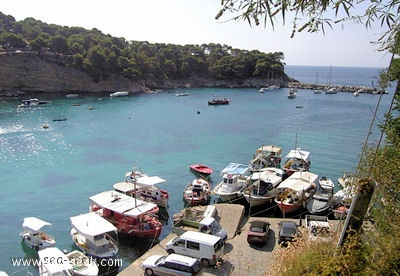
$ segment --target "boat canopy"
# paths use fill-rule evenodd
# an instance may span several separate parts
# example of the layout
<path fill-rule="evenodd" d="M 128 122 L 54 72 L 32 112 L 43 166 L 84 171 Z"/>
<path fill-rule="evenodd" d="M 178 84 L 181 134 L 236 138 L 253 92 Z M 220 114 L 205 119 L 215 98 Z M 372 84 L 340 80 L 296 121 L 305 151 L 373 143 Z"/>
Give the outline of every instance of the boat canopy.
<path fill-rule="evenodd" d="M 23 225 L 22 225 L 24 229 L 35 231 L 39 231 L 42 227 L 47 226 L 51 226 L 52 224 L 50 223 L 35 217 L 26 217 L 28 218 L 24 218 Z"/>
<path fill-rule="evenodd" d="M 297 148 L 293 150 L 292 150 L 286 155 L 286 159 L 295 159 L 308 160 L 309 158 L 310 152 L 299 149 L 301 148 Z"/>
<path fill-rule="evenodd" d="M 114 189 L 122 192 L 125 193 L 132 191 L 135 191 L 135 184 L 130 182 L 117 182 L 119 183 L 115 183 L 113 186 Z"/>
<path fill-rule="evenodd" d="M 166 182 L 166 180 L 157 176 L 144 176 L 137 179 L 137 184 L 144 186 L 144 185 L 149 186 L 153 186 L 162 183 Z"/>
<path fill-rule="evenodd" d="M 294 172 L 294 173 L 281 183 L 278 187 L 278 189 L 283 189 L 288 188 L 300 192 L 309 189 L 318 179 L 318 175 L 315 174 L 310 172 Z"/>
<path fill-rule="evenodd" d="M 77 216 L 71 217 L 70 218 L 72 226 L 79 232 L 85 235 L 93 237 L 104 233 L 117 231 L 116 227 L 105 219 L 101 217 L 95 213 L 91 212 L 91 213 L 82 214 Z"/>
<path fill-rule="evenodd" d="M 118 192 L 113 190 L 109 190 L 89 197 L 89 201 L 100 207 L 106 209 L 122 214 L 130 216 L 137 216 L 144 213 L 149 212 L 157 208 L 156 204 L 144 201 Z"/>
<path fill-rule="evenodd" d="M 257 154 L 266 153 L 275 153 L 275 155 L 280 155 L 282 151 L 281 147 L 279 147 L 272 145 L 266 145 L 268 146 L 263 146 L 257 149 L 256 152 Z"/>
<path fill-rule="evenodd" d="M 238 163 L 229 163 L 221 172 L 221 174 L 227 174 L 225 173 L 232 174 L 236 174 L 243 175 L 249 172 L 250 172 L 250 167 L 251 166 Z"/>
<path fill-rule="evenodd" d="M 73 275 L 73 273 L 71 272 L 73 268 L 68 258 L 59 248 L 55 247 L 49 247 L 38 251 L 38 254 L 42 264 L 45 268 L 47 271 L 47 275 Z M 46 260 L 55 260 L 53 261 L 44 261 Z"/>

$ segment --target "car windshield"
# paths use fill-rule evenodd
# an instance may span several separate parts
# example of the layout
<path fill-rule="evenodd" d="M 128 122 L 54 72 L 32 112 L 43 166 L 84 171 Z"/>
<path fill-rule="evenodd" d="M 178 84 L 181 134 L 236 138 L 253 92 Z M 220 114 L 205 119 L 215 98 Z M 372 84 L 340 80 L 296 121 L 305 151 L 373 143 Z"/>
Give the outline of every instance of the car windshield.
<path fill-rule="evenodd" d="M 253 233 L 254 232 L 262 233 L 266 231 L 266 223 L 262 222 L 255 221 L 251 223 L 250 229 Z"/>
<path fill-rule="evenodd" d="M 163 263 L 166 257 L 167 256 L 163 256 L 158 259 L 157 260 L 155 263 L 155 265 L 160 265 L 158 264 Z"/>

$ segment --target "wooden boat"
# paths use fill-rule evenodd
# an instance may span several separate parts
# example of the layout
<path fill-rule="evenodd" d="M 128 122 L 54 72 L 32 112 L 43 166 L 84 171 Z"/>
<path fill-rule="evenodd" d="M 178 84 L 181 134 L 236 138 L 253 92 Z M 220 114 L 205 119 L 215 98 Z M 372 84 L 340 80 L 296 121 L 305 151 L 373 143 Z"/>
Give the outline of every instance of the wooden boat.
<path fill-rule="evenodd" d="M 114 184 L 113 186 L 116 191 L 123 193 L 130 196 L 135 197 L 144 201 L 149 202 L 155 203 L 158 207 L 167 208 L 169 196 L 167 191 L 159 188 L 157 185 L 166 182 L 166 180 L 157 176 L 149 176 L 145 175 L 140 177 L 139 178 L 137 173 L 132 179 L 132 174 L 127 173 L 127 175 L 125 182 L 119 182 Z"/>
<path fill-rule="evenodd" d="M 92 212 L 72 217 L 70 217 L 71 225 L 71 229 L 70 234 L 71 238 L 77 247 L 83 251 L 87 255 L 96 258 L 107 258 L 114 257 L 118 253 L 117 228 L 111 223 L 97 214 Z"/>
<path fill-rule="evenodd" d="M 275 167 L 268 168 L 264 168 L 259 172 L 254 172 L 251 177 L 252 183 L 248 187 L 243 190 L 243 195 L 251 207 L 267 204 L 273 203 L 276 195 L 276 189 L 282 181 L 283 177 L 283 170 Z"/>
<path fill-rule="evenodd" d="M 250 183 L 250 174 L 251 170 L 249 165 L 247 165 L 236 163 L 230 163 L 221 171 L 222 177 L 222 181 L 213 189 L 213 193 L 219 196 L 219 199 L 223 202 L 231 202 L 242 196 L 242 192 Z"/>
<path fill-rule="evenodd" d="M 208 100 L 208 105 L 226 105 L 230 103 L 230 100 L 226 98 L 221 99 L 217 98 L 215 98 L 213 99 L 209 101 Z"/>
<path fill-rule="evenodd" d="M 310 166 L 311 162 L 309 161 L 310 153 L 310 152 L 299 149 L 301 148 L 297 148 L 293 150 L 292 150 L 287 154 L 285 158 L 285 162 L 282 168 L 283 168 L 284 171 L 286 176 L 290 176 L 292 174 L 297 171 L 309 171 Z"/>
<path fill-rule="evenodd" d="M 191 182 L 189 184 L 185 189 L 183 193 L 183 198 L 187 204 L 185 205 L 188 206 L 193 206 L 205 204 L 208 204 L 210 200 L 211 196 L 211 186 L 209 182 L 204 178 L 200 177 L 195 179 Z"/>
<path fill-rule="evenodd" d="M 90 205 L 89 210 L 98 214 L 109 221 L 115 226 L 116 226 L 120 235 L 129 238 L 146 238 L 155 239 L 159 237 L 162 229 L 162 225 L 158 219 L 157 216 L 159 209 L 157 205 L 153 203 L 144 201 L 118 192 L 113 190 L 109 190 L 89 197 Z"/>
<path fill-rule="evenodd" d="M 295 172 L 291 175 L 280 184 L 277 189 L 277 194 L 274 200 L 284 215 L 290 213 L 294 212 L 304 207 L 311 198 L 315 192 L 317 185 L 318 175 L 314 174 L 310 172 Z"/>
<path fill-rule="evenodd" d="M 73 250 L 72 252 L 66 253 L 66 255 L 70 262 L 71 263 L 74 275 L 79 276 L 93 276 L 98 275 L 99 271 L 99 269 L 96 260 L 87 256 L 82 252 L 77 250 Z"/>
<path fill-rule="evenodd" d="M 257 149 L 251 161 L 250 160 L 250 165 L 253 172 L 255 171 L 259 171 L 264 168 L 271 167 L 280 167 L 282 150 L 281 147 L 278 147 L 274 145 L 266 145 L 268 146 L 263 146 Z"/>
<path fill-rule="evenodd" d="M 54 246 L 56 243 L 54 237 L 49 234 L 42 231 L 45 226 L 52 226 L 52 224 L 50 223 L 35 217 L 27 217 L 26 219 L 25 217 L 22 226 L 24 231 L 20 233 L 21 240 L 22 238 L 23 243 L 33 250 L 38 251 L 45 248 Z"/>
<path fill-rule="evenodd" d="M 190 170 L 198 174 L 205 175 L 203 176 L 208 176 L 213 173 L 213 169 L 205 165 L 201 164 L 192 164 L 194 165 L 190 165 Z"/>

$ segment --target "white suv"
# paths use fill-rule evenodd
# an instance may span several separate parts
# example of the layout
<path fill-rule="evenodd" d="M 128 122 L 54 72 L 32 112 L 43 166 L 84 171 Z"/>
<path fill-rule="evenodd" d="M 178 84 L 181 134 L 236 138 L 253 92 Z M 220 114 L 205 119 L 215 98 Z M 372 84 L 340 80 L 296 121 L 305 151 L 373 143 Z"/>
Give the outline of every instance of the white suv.
<path fill-rule="evenodd" d="M 153 255 L 144 260 L 141 266 L 145 271 L 145 275 L 182 275 L 187 276 L 196 274 L 202 270 L 202 265 L 197 259 L 177 254 L 171 254 L 166 256 L 158 255 Z"/>

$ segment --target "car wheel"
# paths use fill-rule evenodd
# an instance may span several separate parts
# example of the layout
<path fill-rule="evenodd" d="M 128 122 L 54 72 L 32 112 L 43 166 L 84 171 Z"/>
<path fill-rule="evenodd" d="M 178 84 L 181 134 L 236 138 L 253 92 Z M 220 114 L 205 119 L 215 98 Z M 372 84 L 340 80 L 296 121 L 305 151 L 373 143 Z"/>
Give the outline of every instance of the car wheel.
<path fill-rule="evenodd" d="M 145 273 L 146 275 L 153 276 L 154 275 L 154 271 L 152 269 L 148 268 L 146 268 Z"/>
<path fill-rule="evenodd" d="M 202 259 L 201 261 L 202 265 L 206 267 L 210 266 L 210 263 L 208 259 Z"/>
<path fill-rule="evenodd" d="M 170 249 L 168 249 L 167 252 L 169 254 L 174 254 L 175 253 L 174 250 Z"/>

